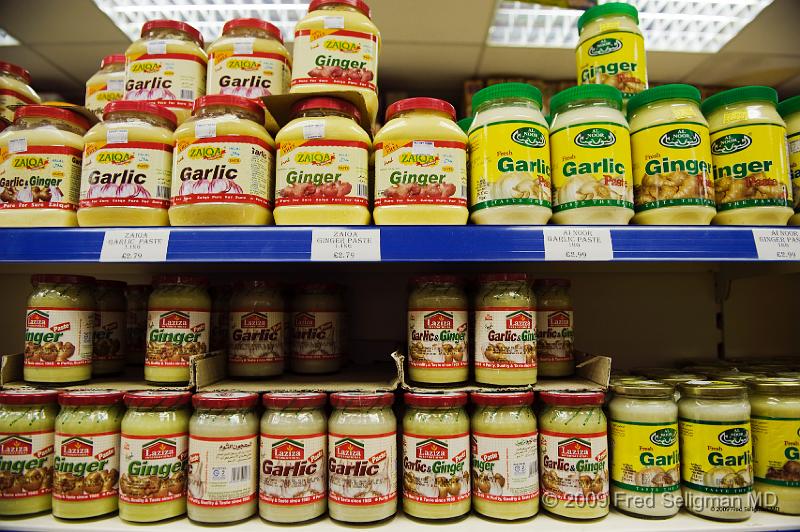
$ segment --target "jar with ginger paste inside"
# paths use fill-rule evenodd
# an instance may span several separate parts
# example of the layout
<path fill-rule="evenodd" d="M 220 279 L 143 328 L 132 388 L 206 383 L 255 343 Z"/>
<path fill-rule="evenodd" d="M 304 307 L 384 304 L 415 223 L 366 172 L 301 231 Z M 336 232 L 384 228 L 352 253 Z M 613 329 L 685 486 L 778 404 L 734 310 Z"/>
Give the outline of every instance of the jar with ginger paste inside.
<path fill-rule="evenodd" d="M 790 219 L 789 225 L 800 225 L 800 96 L 796 96 L 785 100 L 780 103 L 777 108 L 779 113 L 785 122 L 787 127 L 787 139 L 789 150 L 789 154 L 790 176 L 792 185 L 794 214 Z"/>
<path fill-rule="evenodd" d="M 31 81 L 30 73 L 26 69 L 10 63 L 0 61 L 0 118 L 4 118 L 10 122 L 14 120 L 15 106 L 35 104 L 41 103 L 41 100 L 37 93 L 30 87 Z"/>
<path fill-rule="evenodd" d="M 93 339 L 92 372 L 93 376 L 108 375 L 122 372 L 125 365 L 127 348 L 126 325 L 126 308 L 127 304 L 125 295 L 126 283 L 121 281 L 103 280 L 96 280 L 95 285 L 95 292 L 96 308 Z"/>
<path fill-rule="evenodd" d="M 86 81 L 85 107 L 102 120 L 106 105 L 111 102 L 121 100 L 124 96 L 126 58 L 124 54 L 113 54 L 103 58 L 99 71 Z"/>

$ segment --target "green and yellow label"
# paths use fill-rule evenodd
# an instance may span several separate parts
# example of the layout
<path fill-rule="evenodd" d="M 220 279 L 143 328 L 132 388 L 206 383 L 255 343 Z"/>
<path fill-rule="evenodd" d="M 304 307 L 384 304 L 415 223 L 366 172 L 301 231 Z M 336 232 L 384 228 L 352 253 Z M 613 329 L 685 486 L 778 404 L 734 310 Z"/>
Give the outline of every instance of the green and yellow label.
<path fill-rule="evenodd" d="M 613 86 L 623 93 L 624 97 L 628 98 L 648 88 L 647 74 L 644 41 L 642 35 L 627 31 L 614 29 L 598 35 L 585 41 L 576 48 L 577 80 L 578 85 L 589 84 L 604 84 Z"/>
<path fill-rule="evenodd" d="M 753 440 L 754 464 L 754 475 L 756 480 L 764 483 L 779 486 L 800 488 L 800 418 L 776 418 L 757 416 L 751 416 Z"/>
<path fill-rule="evenodd" d="M 610 435 L 612 455 L 611 466 L 611 482 L 617 487 L 632 491 L 648 493 L 660 493 L 677 491 L 680 487 L 680 457 L 678 441 L 678 423 L 642 423 L 610 421 Z"/>
<path fill-rule="evenodd" d="M 800 213 L 800 132 L 787 136 L 789 152 L 789 161 L 790 177 L 792 185 L 792 190 L 794 201 L 794 211 Z"/>
<path fill-rule="evenodd" d="M 680 444 L 682 453 L 681 468 L 682 485 L 695 490 L 713 494 L 728 495 L 749 493 L 752 489 L 753 475 L 753 456 L 749 421 L 713 422 L 680 418 Z"/>

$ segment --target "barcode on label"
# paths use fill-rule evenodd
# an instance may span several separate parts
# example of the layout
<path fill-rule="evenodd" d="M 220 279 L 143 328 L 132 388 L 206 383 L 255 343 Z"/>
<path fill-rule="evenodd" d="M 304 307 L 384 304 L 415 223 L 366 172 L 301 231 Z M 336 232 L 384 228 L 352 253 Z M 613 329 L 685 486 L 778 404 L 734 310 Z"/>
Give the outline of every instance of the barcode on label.
<path fill-rule="evenodd" d="M 244 466 L 234 467 L 230 469 L 230 482 L 232 483 L 249 482 L 251 477 L 250 468 L 249 464 Z"/>
<path fill-rule="evenodd" d="M 156 188 L 156 196 L 159 198 L 165 199 L 169 199 L 170 195 L 170 187 L 164 186 L 159 184 Z"/>
<path fill-rule="evenodd" d="M 183 100 L 194 100 L 194 91 L 191 89 L 180 89 L 180 99 Z"/>
<path fill-rule="evenodd" d="M 356 196 L 361 197 L 366 197 L 368 193 L 368 190 L 367 185 L 363 184 L 357 184 Z"/>
<path fill-rule="evenodd" d="M 461 189 L 460 197 L 467 197 L 467 186 L 463 185 L 462 184 Z"/>

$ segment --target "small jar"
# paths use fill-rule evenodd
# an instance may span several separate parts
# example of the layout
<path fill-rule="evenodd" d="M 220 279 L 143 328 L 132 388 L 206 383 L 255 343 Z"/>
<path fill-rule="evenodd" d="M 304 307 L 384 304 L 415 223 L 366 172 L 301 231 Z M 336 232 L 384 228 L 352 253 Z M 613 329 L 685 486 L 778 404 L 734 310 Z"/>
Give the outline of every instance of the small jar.
<path fill-rule="evenodd" d="M 102 280 L 96 280 L 94 294 L 95 292 L 96 310 L 93 337 L 92 366 L 92 375 L 97 376 L 121 373 L 124 369 L 127 349 L 126 340 L 126 309 L 127 305 L 125 293 L 126 283 L 122 281 Z"/>
<path fill-rule="evenodd" d="M 423 519 L 439 520 L 458 517 L 470 512 L 470 447 L 469 442 L 470 420 L 464 408 L 467 400 L 466 392 L 452 392 L 437 394 L 407 392 L 404 396 L 406 410 L 403 421 L 403 509 L 406 514 Z"/>
<path fill-rule="evenodd" d="M 42 390 L 23 389 L 0 391 L 0 461 L 3 465 L 0 477 L 0 516 L 16 516 L 36 513 L 50 510 L 53 475 L 53 462 L 54 426 L 58 408 L 56 403 L 58 394 L 53 390 Z"/>
<path fill-rule="evenodd" d="M 55 447 L 52 511 L 54 517 L 65 519 L 80 519 L 105 515 L 118 510 L 118 492 L 120 457 L 120 435 L 121 423 L 125 410 L 122 404 L 123 392 L 110 390 L 86 390 L 82 391 L 62 391 L 57 398 L 62 408 L 55 421 Z"/>
<path fill-rule="evenodd" d="M 0 61 L 0 117 L 10 122 L 14 120 L 15 106 L 34 104 L 40 104 L 41 100 L 37 93 L 31 87 L 31 75 L 26 69 L 10 63 Z"/>
<path fill-rule="evenodd" d="M 154 522 L 182 515 L 186 512 L 186 499 L 188 456 L 188 442 L 191 392 L 158 390 L 131 392 L 124 394 L 124 402 L 128 409 L 122 420 L 121 433 L 119 499 L 119 517 L 125 521 L 141 523 Z"/>
<path fill-rule="evenodd" d="M 211 335 L 210 351 L 226 350 L 228 346 L 230 307 L 233 286 L 228 283 L 216 285 L 210 287 L 209 292 L 212 299 L 212 308 L 210 318 Z"/>
<path fill-rule="evenodd" d="M 123 99 L 125 91 L 125 68 L 126 58 L 124 54 L 114 54 L 104 57 L 101 62 L 99 70 L 87 80 L 85 91 L 85 107 L 97 116 L 98 120 L 103 120 L 104 109 L 108 103 Z"/>
<path fill-rule="evenodd" d="M 286 325 L 284 315 L 284 301 L 277 286 L 260 280 L 239 281 L 235 286 L 230 302 L 228 353 L 228 375 L 236 377 L 265 377 L 281 375 L 285 365 Z"/>
<path fill-rule="evenodd" d="M 551 170 L 548 126 L 542 114 L 542 95 L 539 89 L 527 83 L 503 83 L 489 86 L 477 92 L 471 99 L 475 115 L 469 133 L 470 169 L 470 220 L 477 224 L 496 224 L 537 225 L 546 224 L 552 215 L 551 206 Z"/>
<path fill-rule="evenodd" d="M 704 101 L 701 108 L 709 123 L 715 192 L 718 213 L 712 222 L 722 225 L 785 225 L 793 214 L 793 203 L 786 136 L 786 124 L 776 110 L 777 92 L 772 87 L 750 86 L 732 89 L 715 94 Z"/>
<path fill-rule="evenodd" d="M 206 392 L 195 394 L 192 399 L 195 410 L 190 420 L 188 491 L 187 515 L 191 520 L 202 523 L 230 523 L 245 519 L 256 514 L 258 481 L 258 439 L 259 421 L 254 409 L 258 402 L 259 394 L 246 392 Z"/>
<path fill-rule="evenodd" d="M 166 108 L 148 102 L 122 101 L 108 103 L 105 109 L 105 120 L 92 127 L 83 138 L 85 142 L 78 215 L 78 224 L 84 226 L 166 226 L 169 222 L 167 213 L 171 183 L 174 141 L 172 137 L 176 124 L 176 116 Z"/>
<path fill-rule="evenodd" d="M 699 516 L 726 521 L 741 521 L 749 518 L 753 512 L 753 459 L 750 423 L 751 408 L 747 398 L 747 389 L 744 384 L 721 381 L 690 381 L 680 385 L 679 417 L 680 433 L 682 492 L 686 509 Z"/>
<path fill-rule="evenodd" d="M 523 273 L 515 274 L 490 274 L 480 276 L 478 292 L 475 297 L 475 380 L 480 383 L 496 385 L 524 385 L 535 384 L 537 380 L 536 333 L 536 301 L 527 275 Z"/>
<path fill-rule="evenodd" d="M 539 439 L 542 490 L 541 503 L 544 508 L 553 514 L 572 519 L 591 519 L 606 516 L 609 512 L 609 487 L 607 422 L 602 407 L 606 395 L 602 392 L 540 392 L 540 400 L 545 404 L 538 417 L 540 430 Z"/>
<path fill-rule="evenodd" d="M 207 50 L 209 55 L 206 92 L 210 95 L 219 94 L 230 94 L 255 99 L 265 96 L 285 94 L 288 90 L 291 77 L 291 58 L 284 44 L 280 29 L 269 22 L 255 18 L 241 18 L 228 21 L 223 27 L 221 36 L 209 45 Z"/>
<path fill-rule="evenodd" d="M 536 322 L 538 375 L 545 377 L 561 377 L 573 375 L 575 365 L 573 348 L 574 336 L 573 332 L 574 322 L 572 302 L 569 290 L 571 285 L 570 281 L 566 279 L 537 279 L 534 284 L 534 290 L 536 302 Z"/>
<path fill-rule="evenodd" d="M 261 420 L 259 510 L 260 516 L 269 522 L 284 523 L 297 523 L 313 519 L 325 513 L 327 489 L 326 473 L 327 467 L 327 422 L 325 411 L 327 396 L 323 393 L 266 393 L 262 399 L 265 410 Z"/>
<path fill-rule="evenodd" d="M 787 127 L 787 140 L 789 148 L 789 169 L 792 188 L 794 215 L 790 218 L 789 225 L 800 225 L 800 96 L 796 96 L 780 102 L 777 109 L 782 118 L 785 122 Z"/>
<path fill-rule="evenodd" d="M 408 369 L 411 380 L 419 382 L 441 384 L 452 384 L 467 381 L 469 368 L 469 310 L 467 297 L 462 283 L 454 276 L 440 275 L 413 277 L 408 302 Z"/>
<path fill-rule="evenodd" d="M 472 392 L 471 399 L 476 408 L 471 420 L 472 433 L 471 442 L 473 488 L 472 493 L 472 505 L 477 512 L 488 517 L 505 520 L 523 519 L 534 516 L 539 510 L 538 439 L 536 418 L 531 407 L 534 400 L 534 392 L 498 393 L 488 393 Z"/>
<path fill-rule="evenodd" d="M 639 517 L 651 517 L 666 518 L 677 514 L 681 507 L 680 494 L 680 454 L 678 440 L 678 408 L 675 402 L 673 386 L 655 381 L 641 381 L 617 384 L 612 389 L 614 394 L 608 406 L 610 416 L 609 431 L 611 458 L 611 495 L 614 506 L 621 511 Z"/>
<path fill-rule="evenodd" d="M 151 383 L 176 384 L 187 384 L 190 379 L 190 357 L 208 352 L 211 302 L 207 287 L 207 278 L 198 276 L 186 275 L 161 275 L 153 279 L 153 290 L 149 298 L 148 306 L 147 347 L 144 374 L 145 380 Z"/>
<path fill-rule="evenodd" d="M 761 508 L 773 512 L 792 515 L 800 515 L 800 378 L 757 378 L 748 382 L 750 389 L 751 419 L 753 442 L 753 463 L 756 498 Z"/>
<path fill-rule="evenodd" d="M 71 275 L 46 275 L 31 276 L 32 291 L 27 301 L 23 376 L 25 381 L 50 384 L 64 384 L 88 381 L 92 372 L 93 338 L 96 305 L 93 290 L 95 280 L 91 277 Z"/>
<path fill-rule="evenodd" d="M 375 225 L 465 225 L 468 220 L 467 195 L 467 136 L 455 122 L 455 109 L 447 102 L 433 98 L 410 98 L 393 103 L 386 109 L 386 122 L 375 136 L 374 156 L 375 170 L 374 190 L 373 188 Z"/>
<path fill-rule="evenodd" d="M 298 101 L 291 108 L 292 120 L 281 129 L 276 136 L 278 155 L 276 171 L 275 220 L 277 225 L 367 225 L 370 221 L 368 194 L 369 155 L 372 145 L 368 134 L 360 125 L 361 115 L 356 106 L 347 101 L 336 98 L 316 97 Z"/>
<path fill-rule="evenodd" d="M 387 393 L 335 393 L 331 395 L 331 403 L 334 409 L 328 422 L 328 513 L 334 520 L 351 523 L 365 523 L 379 521 L 395 515 L 397 508 L 397 424 L 392 408 L 394 394 Z"/>
<path fill-rule="evenodd" d="M 4 184 L 0 188 L 0 227 L 64 227 L 77 226 L 78 195 L 80 186 L 81 160 L 84 146 L 83 135 L 89 127 L 88 119 L 79 114 L 68 110 L 46 105 L 27 105 L 16 110 L 14 123 L 0 132 L 0 152 L 6 154 L 0 166 Z"/>
<path fill-rule="evenodd" d="M 126 323 L 127 337 L 127 351 L 126 364 L 142 366 L 144 362 L 147 343 L 147 336 L 148 302 L 151 289 L 150 284 L 129 284 L 126 289 L 127 311 Z"/>
<path fill-rule="evenodd" d="M 169 219 L 172 226 L 233 225 L 263 225 L 272 223 L 271 206 L 275 143 L 264 127 L 264 108 L 255 101 L 234 95 L 212 95 L 195 100 L 192 116 L 177 128 L 174 135 L 175 143 L 174 162 Z"/>
<path fill-rule="evenodd" d="M 309 374 L 331 373 L 339 370 L 342 365 L 345 351 L 344 333 L 345 323 L 344 301 L 341 285 L 312 283 L 299 286 L 294 296 L 291 323 L 292 336 L 290 365 L 293 372 Z"/>

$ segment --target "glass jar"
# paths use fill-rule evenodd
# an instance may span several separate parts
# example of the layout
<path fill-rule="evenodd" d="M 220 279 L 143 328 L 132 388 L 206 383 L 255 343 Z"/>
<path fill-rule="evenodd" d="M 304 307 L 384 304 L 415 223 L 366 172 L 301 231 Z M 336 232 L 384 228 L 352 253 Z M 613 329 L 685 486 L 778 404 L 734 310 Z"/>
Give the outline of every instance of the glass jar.
<path fill-rule="evenodd" d="M 264 96 L 284 94 L 288 92 L 291 75 L 291 58 L 284 44 L 280 30 L 269 22 L 255 18 L 241 18 L 228 21 L 223 27 L 221 36 L 209 45 L 207 50 L 209 55 L 206 90 L 208 95 L 219 94 L 229 94 L 256 99 Z"/>
<path fill-rule="evenodd" d="M 470 511 L 470 449 L 469 442 L 470 420 L 464 408 L 467 400 L 466 392 L 452 392 L 435 394 L 406 392 L 404 396 L 406 409 L 403 419 L 403 511 L 416 518 L 438 520 L 458 517 Z"/>
<path fill-rule="evenodd" d="M 631 169 L 630 135 L 627 122 L 622 112 L 622 95 L 616 88 L 603 85 L 588 85 L 569 88 L 551 97 L 550 108 L 553 114 L 550 133 L 551 153 L 553 168 L 553 222 L 557 224 L 593 224 L 626 225 L 633 216 L 633 177 Z"/>
<path fill-rule="evenodd" d="M 471 98 L 475 115 L 469 133 L 470 169 L 470 220 L 477 224 L 496 224 L 537 225 L 546 224 L 552 215 L 550 148 L 548 142 L 548 126 L 542 114 L 542 95 L 539 89 L 527 83 L 501 83 L 481 89 Z"/>
<path fill-rule="evenodd" d="M 125 410 L 122 404 L 123 392 L 110 390 L 86 390 L 82 391 L 62 391 L 57 398 L 62 408 L 55 421 L 55 448 L 52 511 L 54 517 L 66 519 L 80 519 L 99 516 L 114 512 L 118 509 L 118 493 L 120 454 L 120 435 L 121 423 Z"/>
<path fill-rule="evenodd" d="M 331 395 L 331 403 L 334 409 L 328 422 L 328 511 L 331 518 L 348 523 L 363 523 L 379 521 L 394 515 L 397 509 L 397 424 L 392 408 L 395 396 L 391 393 L 335 393 Z"/>
<path fill-rule="evenodd" d="M 127 351 L 126 364 L 142 366 L 144 363 L 148 332 L 147 328 L 148 310 L 148 303 L 151 286 L 143 284 L 129 284 L 126 289 L 127 309 L 126 323 L 127 339 Z"/>
<path fill-rule="evenodd" d="M 268 393 L 263 396 L 264 413 L 261 419 L 259 511 L 261 517 L 271 522 L 282 523 L 297 523 L 313 519 L 325 513 L 327 489 L 326 475 L 327 465 L 327 422 L 325 411 L 327 396 L 323 393 Z"/>
<path fill-rule="evenodd" d="M 674 398 L 676 402 L 680 399 L 680 391 L 679 393 L 680 384 L 695 380 L 705 380 L 708 376 L 704 374 L 675 372 L 664 376 L 660 376 L 654 379 L 674 387 Z"/>
<path fill-rule="evenodd" d="M 226 350 L 228 346 L 230 308 L 233 286 L 229 283 L 215 285 L 210 287 L 209 291 L 212 301 L 212 308 L 210 318 L 211 335 L 210 351 Z"/>
<path fill-rule="evenodd" d="M 536 326 L 535 322 L 536 302 L 528 276 L 522 272 L 513 274 L 490 274 L 480 276 L 478 292 L 475 297 L 475 380 L 480 383 L 496 385 L 524 385 L 535 384 L 537 380 L 536 335 Z"/>
<path fill-rule="evenodd" d="M 228 375 L 236 377 L 264 377 L 282 375 L 285 364 L 285 347 L 287 339 L 285 335 L 284 302 L 279 289 L 276 285 L 259 280 L 239 281 L 235 286 L 230 302 L 228 354 Z"/>
<path fill-rule="evenodd" d="M 52 384 L 63 384 L 89 381 L 92 372 L 93 338 L 96 304 L 93 292 L 94 278 L 85 276 L 40 274 L 31 276 L 32 291 L 27 301 L 23 376 L 25 381 Z"/>
<path fill-rule="evenodd" d="M 300 285 L 293 299 L 293 309 L 291 321 L 292 335 L 290 364 L 293 372 L 308 374 L 331 373 L 339 370 L 343 362 L 345 348 L 344 333 L 346 316 L 344 310 L 343 288 L 339 285 L 312 283 Z"/>
<path fill-rule="evenodd" d="M 127 351 L 125 330 L 127 305 L 125 293 L 127 284 L 123 281 L 101 280 L 95 280 L 95 291 L 96 311 L 94 324 L 92 358 L 92 375 L 97 376 L 121 373 L 124 369 Z"/>
<path fill-rule="evenodd" d="M 780 102 L 777 109 L 782 118 L 785 122 L 787 127 L 787 140 L 789 148 L 789 169 L 792 186 L 794 214 L 790 219 L 789 224 L 795 226 L 800 224 L 800 96 L 796 96 Z"/>
<path fill-rule="evenodd" d="M 602 407 L 606 395 L 602 392 L 540 392 L 540 399 L 545 405 L 539 415 L 539 444 L 542 488 L 541 503 L 544 508 L 553 514 L 572 519 L 591 519 L 606 516 L 609 512 L 609 487 L 607 422 Z"/>
<path fill-rule="evenodd" d="M 4 118 L 10 122 L 14 120 L 15 111 L 13 107 L 22 105 L 37 104 L 41 103 L 41 100 L 37 93 L 30 87 L 31 83 L 31 78 L 30 74 L 26 69 L 10 63 L 0 61 L 0 118 Z"/>
<path fill-rule="evenodd" d="M 57 392 L 53 390 L 20 389 L 0 391 L 0 463 L 4 464 L 0 472 L 0 516 L 13 516 L 37 513 L 50 510 L 53 475 L 53 461 L 54 429 L 55 419 L 58 412 L 57 399 Z"/>
<path fill-rule="evenodd" d="M 201 97 L 195 101 L 192 116 L 176 129 L 174 137 L 176 146 L 175 150 L 169 219 L 172 226 L 233 225 L 264 225 L 272 222 L 271 206 L 275 143 L 264 127 L 264 109 L 256 101 L 234 95 L 215 95 Z"/>
<path fill-rule="evenodd" d="M 359 124 L 361 116 L 354 104 L 337 98 L 317 97 L 297 101 L 291 108 L 292 120 L 279 131 L 276 138 L 279 155 L 276 168 L 275 219 L 277 225 L 368 225 L 370 220 L 368 197 L 368 180 L 369 154 L 372 146 L 369 136 Z"/>
<path fill-rule="evenodd" d="M 708 377 L 713 380 L 723 380 L 725 381 L 746 383 L 755 378 L 765 376 L 765 374 L 745 371 L 734 370 L 730 370 L 713 372 L 709 372 Z"/>
<path fill-rule="evenodd" d="M 472 493 L 472 505 L 478 513 L 495 519 L 508 520 L 529 518 L 537 514 L 539 506 L 538 443 L 536 418 L 531 406 L 534 400 L 534 392 L 500 393 L 488 393 L 472 392 L 471 399 L 476 408 L 471 420 L 472 433 L 471 442 L 473 488 Z"/>
<path fill-rule="evenodd" d="M 176 124 L 175 115 L 167 109 L 151 103 L 120 100 L 106 105 L 105 120 L 92 127 L 83 138 L 85 142 L 78 216 L 80 226 L 165 226 L 169 224 L 167 213 L 172 171 L 173 132 Z"/>
<path fill-rule="evenodd" d="M 714 224 L 727 225 L 785 225 L 793 214 L 793 203 L 786 136 L 786 124 L 776 110 L 777 92 L 772 87 L 751 86 L 732 89 L 715 94 L 704 101 L 701 108 L 709 123 L 715 189 L 718 214 L 714 219 Z"/>
<path fill-rule="evenodd" d="M 81 159 L 84 146 L 83 135 L 89 127 L 88 120 L 75 112 L 46 105 L 27 105 L 16 110 L 14 123 L 0 133 L 0 151 L 6 154 L 0 166 L 0 180 L 3 184 L 0 188 L 0 227 L 58 227 L 77 226 L 77 212 L 81 170 Z"/>
<path fill-rule="evenodd" d="M 126 58 L 124 54 L 112 54 L 103 58 L 100 65 L 100 69 L 87 80 L 85 91 L 85 107 L 97 116 L 98 120 L 103 120 L 104 109 L 108 103 L 115 101 L 122 100 L 125 92 L 125 68 Z"/>
<path fill-rule="evenodd" d="M 202 523 L 230 523 L 248 518 L 256 513 L 258 482 L 258 439 L 259 421 L 254 409 L 258 402 L 259 394 L 246 392 L 206 392 L 195 394 L 192 399 L 195 410 L 190 420 L 188 491 L 187 515 L 191 520 Z"/>
<path fill-rule="evenodd" d="M 468 220 L 467 195 L 467 136 L 455 122 L 455 109 L 447 101 L 431 98 L 409 98 L 391 104 L 386 111 L 386 122 L 375 136 L 374 216 L 376 225 L 465 225 Z"/>
<path fill-rule="evenodd" d="M 408 302 L 408 369 L 411 380 L 426 383 L 451 384 L 467 381 L 469 368 L 469 310 L 467 297 L 462 283 L 455 276 L 441 275 L 413 277 Z"/>
<path fill-rule="evenodd" d="M 121 429 L 120 469 L 122 473 L 119 484 L 119 517 L 130 522 L 148 523 L 183 515 L 186 511 L 186 496 L 188 457 L 188 442 L 191 392 L 158 390 L 129 392 L 124 395 L 124 401 L 128 409 L 122 420 Z"/>
<path fill-rule="evenodd" d="M 573 348 L 574 336 L 573 332 L 574 322 L 572 302 L 569 291 L 571 284 L 568 279 L 537 279 L 534 284 L 534 290 L 536 302 L 536 323 L 538 375 L 546 377 L 561 377 L 573 375 L 575 363 Z"/>
<path fill-rule="evenodd" d="M 148 338 L 144 374 L 145 380 L 151 383 L 178 384 L 187 384 L 190 379 L 190 357 L 208 352 L 209 339 L 211 300 L 207 288 L 207 278 L 198 276 L 186 275 L 161 275 L 153 279 L 153 289 L 148 301 Z"/>
<path fill-rule="evenodd" d="M 697 515 L 725 521 L 738 521 L 747 519 L 752 515 L 754 502 L 752 498 L 753 475 L 750 421 L 750 405 L 747 398 L 747 390 L 744 384 L 721 381 L 690 381 L 679 385 L 680 394 L 679 411 L 682 491 L 686 509 Z"/>

